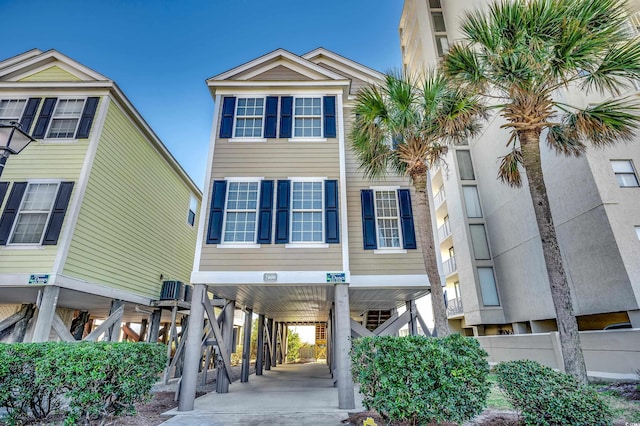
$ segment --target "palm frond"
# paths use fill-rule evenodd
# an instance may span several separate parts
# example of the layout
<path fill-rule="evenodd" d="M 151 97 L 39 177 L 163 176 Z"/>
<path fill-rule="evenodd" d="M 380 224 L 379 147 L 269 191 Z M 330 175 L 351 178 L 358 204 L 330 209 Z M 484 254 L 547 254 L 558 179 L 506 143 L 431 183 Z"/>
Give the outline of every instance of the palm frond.
<path fill-rule="evenodd" d="M 601 60 L 593 70 L 585 75 L 583 84 L 583 88 L 587 90 L 598 90 L 602 93 L 607 91 L 616 94 L 620 94 L 621 90 L 629 80 L 636 80 L 640 79 L 640 39 L 635 38 L 619 46 L 612 46 L 612 48 L 608 49 Z"/>
<path fill-rule="evenodd" d="M 573 156 L 577 157 L 583 154 L 586 148 L 586 146 L 582 143 L 574 130 L 576 129 L 571 126 L 563 125 L 556 125 L 548 127 L 548 132 L 546 140 L 549 147 L 553 149 L 556 153 L 568 156 Z"/>
<path fill-rule="evenodd" d="M 447 76 L 459 83 L 461 82 L 466 85 L 470 85 L 480 90 L 486 87 L 487 80 L 483 66 L 477 53 L 473 51 L 471 47 L 458 44 L 454 44 L 445 55 L 444 59 L 440 63 L 442 72 Z"/>
<path fill-rule="evenodd" d="M 584 140 L 588 141 L 597 146 L 604 146 L 613 144 L 619 141 L 628 141 L 632 139 L 635 133 L 640 127 L 640 118 L 638 114 L 640 111 L 640 103 L 639 103 L 628 98 L 611 100 L 579 110 L 573 114 L 570 120 L 575 128 L 575 133 Z"/>
<path fill-rule="evenodd" d="M 522 185 L 520 167 L 523 163 L 522 153 L 519 148 L 514 148 L 510 153 L 502 157 L 499 166 L 498 177 L 502 182 L 507 184 L 512 187 L 521 187 Z"/>

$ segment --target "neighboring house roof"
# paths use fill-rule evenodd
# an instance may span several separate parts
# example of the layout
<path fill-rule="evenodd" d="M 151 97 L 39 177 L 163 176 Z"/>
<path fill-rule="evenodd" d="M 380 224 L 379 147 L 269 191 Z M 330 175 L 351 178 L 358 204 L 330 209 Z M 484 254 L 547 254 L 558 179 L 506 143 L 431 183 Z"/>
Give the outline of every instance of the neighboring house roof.
<path fill-rule="evenodd" d="M 362 65 L 323 48 L 318 48 L 302 56 L 294 54 L 284 49 L 277 49 L 225 72 L 205 80 L 213 96 L 220 91 L 244 88 L 258 88 L 262 87 L 275 88 L 287 86 L 316 87 L 342 87 L 346 94 L 353 94 L 361 85 L 377 83 L 383 78 L 383 74 Z"/>
<path fill-rule="evenodd" d="M 201 196 L 201 191 L 151 128 L 115 82 L 107 77 L 83 65 L 69 57 L 53 49 L 43 52 L 37 49 L 33 49 L 0 62 L 0 90 L 40 89 L 71 90 L 101 89 L 105 90 L 122 105 L 130 117 L 172 167 L 192 189 L 197 194 Z M 54 70 L 58 80 L 53 82 L 50 78 L 40 80 L 38 74 L 47 71 L 51 75 Z"/>

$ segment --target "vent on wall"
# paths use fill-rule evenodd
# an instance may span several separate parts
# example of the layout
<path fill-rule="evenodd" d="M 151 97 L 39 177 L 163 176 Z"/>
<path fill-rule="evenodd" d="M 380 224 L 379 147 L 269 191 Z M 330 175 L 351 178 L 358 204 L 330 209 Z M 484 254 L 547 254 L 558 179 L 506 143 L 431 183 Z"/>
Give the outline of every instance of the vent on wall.
<path fill-rule="evenodd" d="M 185 296 L 185 285 L 179 281 L 172 280 L 170 281 L 163 281 L 160 298 L 160 300 L 184 300 Z"/>

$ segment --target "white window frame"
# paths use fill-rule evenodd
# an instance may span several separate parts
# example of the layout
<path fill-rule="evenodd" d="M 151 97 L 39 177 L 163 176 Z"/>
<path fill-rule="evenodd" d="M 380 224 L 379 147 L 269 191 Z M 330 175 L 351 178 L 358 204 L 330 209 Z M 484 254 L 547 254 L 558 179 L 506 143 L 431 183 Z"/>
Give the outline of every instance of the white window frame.
<path fill-rule="evenodd" d="M 630 159 L 611 159 L 610 161 L 618 187 L 623 188 L 638 188 L 640 185 L 640 181 L 638 177 L 637 171 L 632 160 Z M 618 181 L 618 175 L 630 175 L 634 177 L 636 185 L 621 185 Z M 623 162 L 628 164 L 631 168 L 631 172 L 616 172 L 613 163 L 623 163 Z"/>
<path fill-rule="evenodd" d="M 13 223 L 7 242 L 7 247 L 22 247 L 26 248 L 41 247 L 44 236 L 47 230 L 55 202 L 59 192 L 61 180 L 34 180 L 32 181 L 28 181 Z M 22 243 L 16 243 L 12 242 L 19 220 L 21 214 L 24 214 L 23 211 L 24 204 L 26 200 L 28 191 L 31 185 L 39 185 L 41 184 L 56 184 L 56 190 L 55 188 L 54 196 L 47 214 L 47 217 L 44 223 L 43 229 L 38 242 Z M 44 210 L 40 211 L 31 211 L 25 214 L 38 213 L 43 214 Z"/>
<path fill-rule="evenodd" d="M 324 182 L 329 178 L 325 177 L 288 177 L 291 183 L 290 188 L 289 231 L 289 243 L 285 245 L 285 248 L 328 248 L 330 244 L 324 243 L 326 230 L 325 217 L 325 187 Z M 319 209 L 294 209 L 293 206 L 294 201 L 293 197 L 294 191 L 294 183 L 306 183 L 304 182 L 320 183 L 321 189 L 321 202 L 322 206 L 320 210 L 322 222 L 321 241 L 301 242 L 293 242 L 293 220 L 294 212 L 313 212 Z"/>
<path fill-rule="evenodd" d="M 639 241 L 640 239 L 640 226 L 636 226 L 634 227 L 635 229 L 636 235 Z"/>
<path fill-rule="evenodd" d="M 23 115 L 28 102 L 28 98 L 19 97 L 21 98 L 4 98 L 0 99 L 0 103 L 5 101 L 10 102 L 14 101 L 16 102 L 23 101 L 24 104 L 17 117 L 11 116 L 0 116 L 0 125 L 3 121 L 7 123 L 5 124 L 10 124 L 11 121 L 19 122 Z M 28 129 L 22 129 L 26 132 L 28 132 Z"/>
<path fill-rule="evenodd" d="M 233 177 L 224 179 L 227 181 L 225 196 L 225 200 L 224 215 L 221 233 L 221 243 L 216 246 L 219 248 L 260 248 L 261 245 L 256 243 L 257 239 L 259 220 L 259 206 L 261 194 L 260 181 L 264 179 L 261 177 Z M 258 185 L 256 201 L 254 235 L 253 242 L 245 242 L 225 241 L 225 237 L 226 231 L 229 195 L 230 185 L 232 183 L 257 183 Z M 237 212 L 241 210 L 233 210 Z"/>
<path fill-rule="evenodd" d="M 262 95 L 255 95 L 247 94 L 249 95 L 237 96 L 234 109 L 234 115 L 232 133 L 232 138 L 229 139 L 230 142 L 241 142 L 245 141 L 256 142 L 266 142 L 267 140 L 264 136 L 264 128 L 266 117 L 266 96 Z M 244 115 L 239 118 L 260 118 L 262 123 L 261 125 L 260 136 L 236 136 L 236 128 L 237 128 L 239 101 L 242 99 L 263 99 L 262 116 L 254 115 Z"/>
<path fill-rule="evenodd" d="M 303 95 L 294 96 L 292 107 L 292 131 L 290 141 L 309 141 L 320 142 L 328 140 L 323 137 L 324 133 L 324 114 L 323 95 L 317 94 L 307 94 Z M 320 136 L 295 136 L 296 126 L 296 118 L 320 118 Z M 296 115 L 295 111 L 296 107 L 296 101 L 299 99 L 320 99 L 320 115 Z"/>
<path fill-rule="evenodd" d="M 376 243 L 378 248 L 374 250 L 374 254 L 402 254 L 407 253 L 407 250 L 403 248 L 404 246 L 402 227 L 401 222 L 399 198 L 398 195 L 399 186 L 387 186 L 385 187 L 370 187 L 373 191 L 374 212 L 376 229 Z M 399 243 L 399 247 L 381 247 L 378 221 L 379 219 L 377 201 L 377 194 L 380 192 L 393 192 L 395 196 L 397 213 L 396 217 L 398 225 Z M 382 217 L 385 218 L 392 218 L 390 217 Z"/>
<path fill-rule="evenodd" d="M 56 141 L 75 140 L 79 125 L 82 118 L 82 114 L 86 105 L 86 98 L 74 97 L 67 98 L 58 98 L 48 124 L 44 139 L 47 139 L 51 141 Z M 66 102 L 67 101 L 82 101 L 82 107 L 79 114 L 71 137 L 51 137 L 50 133 L 55 120 L 73 119 L 76 117 L 70 117 L 56 118 L 56 113 L 62 102 Z"/>
<path fill-rule="evenodd" d="M 187 225 L 191 227 L 195 227 L 196 218 L 197 218 L 198 203 L 198 199 L 192 194 L 190 196 L 189 206 L 187 214 L 187 222 L 186 220 Z M 191 221 L 191 215 L 193 212 L 193 223 L 189 222 Z"/>

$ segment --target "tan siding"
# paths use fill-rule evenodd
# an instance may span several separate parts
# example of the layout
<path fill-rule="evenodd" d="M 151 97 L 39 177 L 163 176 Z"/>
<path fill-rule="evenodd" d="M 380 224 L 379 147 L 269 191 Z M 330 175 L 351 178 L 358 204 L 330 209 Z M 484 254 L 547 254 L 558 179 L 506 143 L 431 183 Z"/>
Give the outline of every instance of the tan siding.
<path fill-rule="evenodd" d="M 19 155 L 10 156 L 2 176 L 2 181 L 9 182 L 21 182 L 42 179 L 52 179 L 64 181 L 72 181 L 77 183 L 88 146 L 88 140 L 79 140 L 74 142 L 54 143 L 33 142 Z M 58 249 L 58 245 L 49 245 L 28 249 L 20 249 L 9 246 L 0 248 L 0 273 L 46 273 L 51 271 Z M 3 211 L 9 195 L 7 194 L 4 199 L 1 212 Z M 61 236 L 67 224 L 67 214 L 62 228 Z M 73 198 L 76 190 L 77 184 L 71 197 Z"/>
<path fill-rule="evenodd" d="M 409 187 L 408 179 L 404 179 L 399 177 L 389 176 L 384 180 L 373 181 L 364 177 L 350 148 L 348 133 L 350 128 L 348 119 L 345 127 L 346 147 L 347 199 L 350 261 L 351 275 L 385 275 L 408 274 L 425 274 L 421 250 L 407 250 L 407 254 L 374 254 L 374 250 L 363 250 L 363 244 L 360 190 L 374 186 L 394 186 Z M 352 111 L 346 108 L 344 117 L 351 117 Z M 415 223 L 416 229 L 419 224 Z M 412 197 L 416 196 L 412 192 Z"/>
<path fill-rule="evenodd" d="M 311 80 L 310 78 L 281 65 L 279 65 L 263 73 L 256 75 L 248 80 L 255 80 L 286 81 L 290 80 L 299 81 L 304 81 Z"/>
<path fill-rule="evenodd" d="M 80 81 L 81 79 L 74 75 L 57 66 L 53 66 L 51 67 L 31 75 L 20 80 L 21 81 L 29 81 L 33 82 L 38 81 Z"/>
<path fill-rule="evenodd" d="M 159 296 L 161 273 L 165 279 L 176 279 L 188 283 L 192 264 L 197 230 L 186 223 L 191 193 L 188 187 L 161 155 L 133 124 L 115 103 L 111 103 L 101 137 L 64 271 L 67 275 L 153 298 Z"/>

